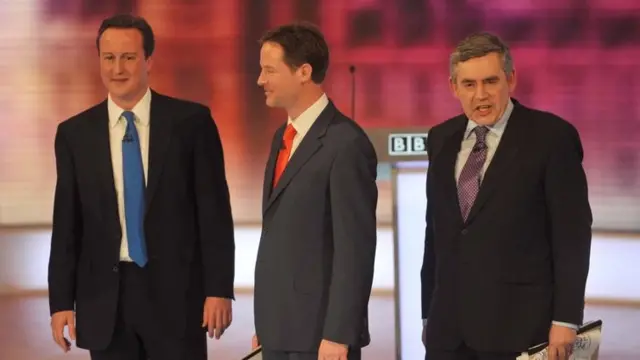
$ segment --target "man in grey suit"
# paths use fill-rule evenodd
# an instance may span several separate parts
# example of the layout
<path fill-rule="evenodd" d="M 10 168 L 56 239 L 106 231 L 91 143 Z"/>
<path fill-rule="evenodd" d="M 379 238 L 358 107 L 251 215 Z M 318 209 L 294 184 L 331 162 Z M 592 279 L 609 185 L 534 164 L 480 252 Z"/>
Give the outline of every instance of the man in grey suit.
<path fill-rule="evenodd" d="M 334 360 L 356 360 L 361 358 L 361 348 L 370 343 L 367 308 L 372 285 L 376 245 L 377 159 L 373 146 L 364 132 L 356 123 L 341 113 L 323 92 L 321 85 L 325 77 L 329 61 L 328 48 L 322 34 L 311 24 L 294 24 L 280 27 L 267 33 L 261 41 L 259 85 L 264 88 L 267 106 L 285 108 L 289 119 L 275 132 L 265 173 L 263 200 L 263 227 L 255 272 L 255 328 L 254 347 L 262 344 L 264 360 Z"/>

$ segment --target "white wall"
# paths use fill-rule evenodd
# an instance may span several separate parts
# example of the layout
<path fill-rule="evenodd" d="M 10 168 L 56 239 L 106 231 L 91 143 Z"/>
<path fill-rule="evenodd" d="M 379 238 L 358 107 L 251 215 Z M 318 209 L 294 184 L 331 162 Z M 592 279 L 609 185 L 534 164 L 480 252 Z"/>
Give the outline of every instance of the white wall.
<path fill-rule="evenodd" d="M 50 230 L 13 230 L 9 231 L 1 230 L 0 235 L 0 294 L 45 291 L 47 287 L 47 270 L 50 245 Z M 235 284 L 237 288 L 252 288 L 255 263 L 260 233 L 260 228 L 237 228 L 235 232 L 236 240 L 236 277 Z M 389 291 L 393 289 L 394 278 L 393 271 L 393 243 L 391 230 L 380 230 L 379 235 L 376 262 L 376 270 L 374 280 L 376 288 Z"/>
<path fill-rule="evenodd" d="M 640 257 L 640 239 L 617 237 L 604 237 L 596 236 L 593 240 L 591 262 L 591 269 L 587 286 L 587 297 L 591 298 L 636 301 L 640 301 Z M 45 291 L 47 287 L 47 269 L 49 250 L 50 232 L 46 230 L 18 231 L 0 230 L 0 294 L 28 291 Z M 260 232 L 258 228 L 238 228 L 236 232 L 236 287 L 252 287 L 254 266 Z M 374 289 L 392 291 L 394 286 L 393 246 L 392 233 L 390 229 L 380 229 L 374 279 Z M 416 231 L 422 234 L 423 230 L 421 225 Z M 418 265 L 412 266 L 419 269 Z"/>

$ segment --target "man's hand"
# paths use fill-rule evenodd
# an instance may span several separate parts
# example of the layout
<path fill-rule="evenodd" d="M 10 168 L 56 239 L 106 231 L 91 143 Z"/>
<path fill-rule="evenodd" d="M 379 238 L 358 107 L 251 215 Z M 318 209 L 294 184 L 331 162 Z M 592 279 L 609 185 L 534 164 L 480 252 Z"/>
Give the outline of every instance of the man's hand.
<path fill-rule="evenodd" d="M 348 350 L 348 346 L 346 345 L 340 344 L 326 340 L 322 340 L 319 349 L 319 353 L 318 360 L 347 360 Z"/>
<path fill-rule="evenodd" d="M 260 345 L 257 335 L 254 334 L 252 338 L 252 350 L 253 350 L 257 349 Z"/>
<path fill-rule="evenodd" d="M 427 347 L 426 346 L 426 324 L 427 323 L 423 324 L 422 335 L 421 339 L 422 339 L 423 346 Z"/>
<path fill-rule="evenodd" d="M 232 321 L 232 311 L 231 300 L 226 298 L 207 297 L 205 301 L 203 315 L 203 321 L 202 328 L 207 327 L 209 336 L 211 338 L 215 335 L 215 339 L 220 339 L 225 330 L 229 327 Z"/>
<path fill-rule="evenodd" d="M 568 360 L 577 336 L 576 330 L 568 327 L 552 324 L 549 335 L 549 360 Z"/>
<path fill-rule="evenodd" d="M 75 321 L 74 311 L 61 311 L 53 314 L 51 318 L 51 328 L 54 341 L 62 348 L 65 353 L 71 350 L 71 344 L 68 339 L 64 337 L 64 329 L 67 325 L 70 338 L 75 341 L 76 338 Z"/>

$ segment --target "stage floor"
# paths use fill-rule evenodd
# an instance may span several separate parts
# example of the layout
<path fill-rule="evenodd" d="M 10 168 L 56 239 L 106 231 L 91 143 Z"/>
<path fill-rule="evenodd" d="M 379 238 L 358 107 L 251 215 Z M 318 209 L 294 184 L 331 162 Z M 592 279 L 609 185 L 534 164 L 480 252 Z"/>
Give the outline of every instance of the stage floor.
<path fill-rule="evenodd" d="M 49 325 L 48 302 L 46 296 L 46 280 L 50 235 L 50 229 L 45 228 L 0 228 L 0 325 L 0 360 L 72 360 L 89 359 L 87 352 L 76 348 L 66 355 L 55 345 L 52 339 Z M 640 298 L 640 288 L 631 279 L 640 277 L 640 267 L 636 259 L 640 249 L 640 238 L 611 238 L 600 235 L 594 238 L 590 276 L 590 290 L 592 298 L 598 298 L 603 293 L 616 295 L 620 294 L 636 299 Z M 395 329 L 393 296 L 387 295 L 393 287 L 393 243 L 391 229 L 381 228 L 378 233 L 378 246 L 374 286 L 377 290 L 370 303 L 370 317 L 372 344 L 363 350 L 363 360 L 395 360 Z M 636 307 L 589 305 L 586 310 L 585 320 L 603 319 L 603 341 L 599 360 L 625 360 L 640 359 L 640 344 L 637 340 L 640 321 L 640 307 L 635 300 Z M 253 332 L 253 313 L 252 294 L 246 290 L 239 294 L 234 305 L 234 322 L 221 340 L 209 340 L 209 359 L 224 360 L 239 360 L 250 348 L 250 343 Z M 256 250 L 261 229 L 254 227 L 237 227 L 236 232 L 237 255 L 236 260 L 236 287 L 251 290 Z M 416 314 L 416 321 L 420 321 L 420 314 Z"/>
<path fill-rule="evenodd" d="M 0 360 L 89 360 L 88 352 L 75 348 L 66 355 L 53 343 L 49 326 L 48 306 L 46 297 L 38 296 L 0 296 L 0 324 L 3 324 L 0 339 Z M 599 360 L 631 360 L 640 358 L 640 344 L 637 340 L 640 321 L 640 309 L 636 308 L 589 306 L 586 312 L 586 319 L 603 319 L 603 341 Z M 240 294 L 234 305 L 234 322 L 221 340 L 209 340 L 209 359 L 222 360 L 238 360 L 249 350 L 253 327 L 252 294 Z M 372 344 L 363 350 L 363 360 L 394 360 L 394 341 L 393 298 L 389 296 L 374 296 L 370 303 L 370 318 L 372 338 Z"/>

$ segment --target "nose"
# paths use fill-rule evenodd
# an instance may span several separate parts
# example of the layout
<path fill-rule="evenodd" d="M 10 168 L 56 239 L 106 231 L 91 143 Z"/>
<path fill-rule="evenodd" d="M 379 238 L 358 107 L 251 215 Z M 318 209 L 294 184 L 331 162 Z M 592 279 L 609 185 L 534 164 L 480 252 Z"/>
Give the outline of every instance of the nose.
<path fill-rule="evenodd" d="M 120 74 L 124 72 L 124 65 L 123 60 L 116 60 L 114 66 L 114 71 L 116 74 Z"/>
<path fill-rule="evenodd" d="M 257 80 L 257 84 L 258 86 L 262 86 L 266 83 L 265 82 L 262 72 L 261 72 L 258 77 Z"/>
<path fill-rule="evenodd" d="M 484 84 L 480 83 L 476 88 L 475 97 L 478 99 L 484 99 L 488 97 L 488 93 Z"/>

